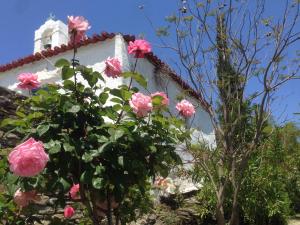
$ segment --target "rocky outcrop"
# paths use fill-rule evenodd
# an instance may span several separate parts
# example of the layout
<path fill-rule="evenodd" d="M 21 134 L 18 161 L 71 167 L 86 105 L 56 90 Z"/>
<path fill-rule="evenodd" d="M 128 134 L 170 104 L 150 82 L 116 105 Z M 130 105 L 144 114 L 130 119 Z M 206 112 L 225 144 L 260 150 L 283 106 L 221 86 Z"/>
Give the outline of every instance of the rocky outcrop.
<path fill-rule="evenodd" d="M 186 195 L 179 194 L 166 196 L 162 196 L 159 203 L 155 205 L 153 209 L 150 214 L 145 215 L 136 222 L 129 223 L 131 225 L 171 225 L 169 224 L 176 225 L 208 225 L 217 224 L 210 218 L 201 218 L 198 208 L 201 203 L 196 199 L 197 192 L 191 192 Z"/>
<path fill-rule="evenodd" d="M 16 110 L 18 106 L 18 102 L 19 102 L 24 99 L 25 99 L 25 97 L 5 88 L 1 87 L 0 88 L 0 124 L 6 118 L 14 118 L 16 115 Z M 16 132 L 5 133 L 10 130 L 9 129 L 8 127 L 1 127 L 0 125 L 0 149 L 13 147 L 20 139 L 20 135 Z"/>

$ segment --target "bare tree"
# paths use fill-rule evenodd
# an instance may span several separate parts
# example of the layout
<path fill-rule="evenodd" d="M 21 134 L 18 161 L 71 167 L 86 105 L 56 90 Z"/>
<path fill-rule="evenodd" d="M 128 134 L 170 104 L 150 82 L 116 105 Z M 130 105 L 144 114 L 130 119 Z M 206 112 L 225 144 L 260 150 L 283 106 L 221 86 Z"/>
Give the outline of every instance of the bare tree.
<path fill-rule="evenodd" d="M 209 153 L 195 155 L 196 164 L 200 165 L 210 179 L 217 199 L 216 214 L 218 225 L 226 225 L 223 207 L 226 196 L 226 191 L 229 187 L 232 191 L 231 202 L 232 206 L 229 225 L 239 225 L 239 194 L 243 180 L 243 176 L 250 157 L 258 148 L 263 135 L 263 130 L 271 115 L 271 104 L 277 89 L 285 83 L 293 79 L 299 79 L 299 53 L 296 48 L 300 41 L 299 13 L 300 1 L 282 1 L 282 15 L 267 16 L 265 0 L 242 0 L 206 1 L 191 0 L 187 1 L 179 1 L 180 12 L 166 18 L 170 25 L 166 28 L 159 29 L 158 35 L 170 33 L 170 42 L 161 36 L 163 47 L 172 49 L 177 54 L 182 75 L 188 78 L 190 84 L 207 103 L 207 109 L 216 134 L 217 148 Z M 251 87 L 255 86 L 255 90 L 251 92 Z M 248 124 L 252 124 L 252 128 L 249 130 Z"/>

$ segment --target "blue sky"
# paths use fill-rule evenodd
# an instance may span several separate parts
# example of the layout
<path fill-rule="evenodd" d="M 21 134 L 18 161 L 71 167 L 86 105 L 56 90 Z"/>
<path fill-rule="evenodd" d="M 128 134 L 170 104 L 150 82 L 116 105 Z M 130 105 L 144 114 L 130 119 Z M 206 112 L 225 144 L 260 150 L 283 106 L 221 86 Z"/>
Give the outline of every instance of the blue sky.
<path fill-rule="evenodd" d="M 178 11 L 177 0 L 71 0 L 10 0 L 1 2 L 0 26 L 2 29 L 0 37 L 0 65 L 30 54 L 33 50 L 34 31 L 40 27 L 46 20 L 51 12 L 59 19 L 65 22 L 68 15 L 82 15 L 88 19 L 92 27 L 88 34 L 99 33 L 102 31 L 115 32 L 121 32 L 125 34 L 133 34 L 137 35 L 142 34 L 151 42 L 154 47 L 154 51 L 163 59 L 167 61 L 171 59 L 170 53 L 163 49 L 155 47 L 160 44 L 153 29 L 138 6 L 144 5 L 144 12 L 149 16 L 156 27 L 164 25 L 164 18 L 176 10 Z M 286 119 L 291 119 L 295 121 L 299 121 L 299 116 L 296 116 L 292 113 L 300 112 L 300 81 L 298 80 L 283 86 L 280 91 L 276 103 L 273 107 L 276 120 L 282 121 Z M 281 0 L 271 0 L 273 4 L 269 5 L 269 10 L 275 14 L 281 7 L 273 2 L 281 2 Z M 299 49 L 300 42 L 297 49 Z"/>
<path fill-rule="evenodd" d="M 1 7 L 2 11 L 1 15 L 0 26 L 4 29 L 0 38 L 0 62 L 1 64 L 25 55 L 32 53 L 33 47 L 34 31 L 40 27 L 44 23 L 51 12 L 59 19 L 66 22 L 68 15 L 81 15 L 88 19 L 92 27 L 88 34 L 98 33 L 102 31 L 115 32 L 121 32 L 125 34 L 144 34 L 147 39 L 152 42 L 155 38 L 154 32 L 145 18 L 142 12 L 137 6 L 144 5 L 147 13 L 156 25 L 163 22 L 165 16 L 170 14 L 174 8 L 176 0 L 164 0 L 166 4 L 161 4 L 162 0 L 83 0 L 32 0 L 10 0 L 1 2 Z"/>

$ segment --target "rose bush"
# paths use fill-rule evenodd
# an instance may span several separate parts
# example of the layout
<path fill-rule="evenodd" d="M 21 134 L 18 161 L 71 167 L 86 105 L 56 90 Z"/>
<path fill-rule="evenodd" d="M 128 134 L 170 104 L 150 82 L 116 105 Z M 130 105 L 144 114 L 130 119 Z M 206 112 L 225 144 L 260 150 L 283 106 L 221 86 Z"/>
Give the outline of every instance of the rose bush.
<path fill-rule="evenodd" d="M 2 122 L 2 126 L 11 126 L 30 138 L 12 150 L 8 158 L 10 165 L 11 172 L 18 176 L 14 181 L 14 185 L 20 188 L 20 193 L 43 193 L 57 196 L 58 202 L 65 210 L 65 218 L 71 218 L 76 210 L 76 205 L 67 205 L 66 201 L 72 199 L 83 204 L 93 224 L 99 224 L 105 216 L 109 224 L 113 223 L 112 218 L 115 214 L 115 221 L 119 220 L 123 223 L 134 219 L 137 213 L 143 213 L 149 201 L 149 193 L 151 181 L 157 176 L 166 177 L 171 169 L 182 161 L 175 151 L 177 144 L 185 141 L 190 134 L 183 129 L 184 125 L 183 121 L 173 116 L 166 117 L 169 101 L 165 93 L 160 92 L 148 96 L 143 94 L 135 87 L 131 86 L 133 80 L 146 89 L 146 80 L 134 70 L 121 73 L 122 69 L 120 64 L 116 65 L 113 61 L 105 65 L 118 71 L 118 75 L 130 80 L 129 85 L 121 85 L 117 88 L 110 88 L 105 85 L 105 80 L 101 73 L 79 64 L 76 55 L 78 49 L 74 48 L 74 57 L 71 62 L 64 59 L 58 60 L 55 65 L 61 69 L 62 85 L 49 84 L 46 89 L 39 89 L 35 95 L 26 99 L 16 114 L 20 117 L 16 119 L 7 119 Z M 135 67 L 138 62 L 138 58 L 142 57 L 150 51 L 150 44 L 143 40 L 138 40 L 129 44 L 128 51 L 136 56 Z M 84 32 L 89 28 L 84 19 L 69 17 L 69 28 L 75 39 L 80 32 Z M 185 107 L 178 109 L 182 114 L 191 116 L 194 112 L 189 102 Z M 79 82 L 78 75 L 86 81 L 87 85 Z M 154 110 L 153 105 L 158 106 L 159 110 Z"/>

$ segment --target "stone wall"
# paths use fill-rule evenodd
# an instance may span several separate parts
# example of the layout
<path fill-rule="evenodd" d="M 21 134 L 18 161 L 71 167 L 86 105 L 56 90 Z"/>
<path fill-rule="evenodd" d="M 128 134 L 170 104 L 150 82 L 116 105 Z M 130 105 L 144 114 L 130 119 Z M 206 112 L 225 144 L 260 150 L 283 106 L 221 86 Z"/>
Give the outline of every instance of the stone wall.
<path fill-rule="evenodd" d="M 14 118 L 16 114 L 15 113 L 18 106 L 18 101 L 19 101 L 25 98 L 25 97 L 5 88 L 1 87 L 0 88 L 0 124 L 6 118 Z M 21 138 L 17 132 L 13 132 L 7 133 L 5 132 L 9 131 L 9 128 L 4 128 L 0 126 L 0 149 L 9 148 L 15 146 Z"/>

